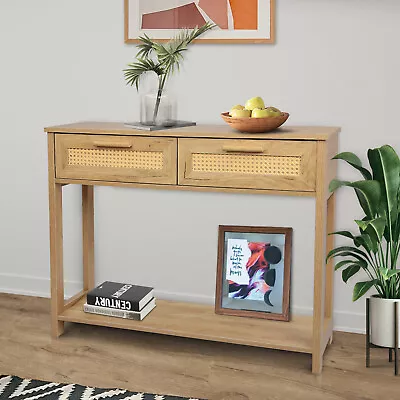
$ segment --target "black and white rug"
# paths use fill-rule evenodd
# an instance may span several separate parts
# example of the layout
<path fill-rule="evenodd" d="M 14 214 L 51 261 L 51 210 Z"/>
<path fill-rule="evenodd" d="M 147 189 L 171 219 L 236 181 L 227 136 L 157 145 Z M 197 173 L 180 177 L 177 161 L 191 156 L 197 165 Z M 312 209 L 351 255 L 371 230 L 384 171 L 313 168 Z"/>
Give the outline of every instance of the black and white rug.
<path fill-rule="evenodd" d="M 13 376 L 0 376 L 0 400 L 8 399 L 19 400 L 54 400 L 58 399 L 63 400 L 98 400 L 107 399 L 118 400 L 200 400 L 200 399 L 176 397 L 176 396 L 150 394 L 146 393 L 131 392 L 126 390 L 114 389 L 104 389 L 82 386 L 75 384 L 64 384 L 25 379 Z"/>

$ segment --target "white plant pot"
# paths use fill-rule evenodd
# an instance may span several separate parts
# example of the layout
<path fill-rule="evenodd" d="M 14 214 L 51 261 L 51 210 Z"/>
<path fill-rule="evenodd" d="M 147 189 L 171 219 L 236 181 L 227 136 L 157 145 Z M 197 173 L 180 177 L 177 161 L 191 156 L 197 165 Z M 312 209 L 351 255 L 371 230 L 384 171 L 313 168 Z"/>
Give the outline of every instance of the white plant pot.
<path fill-rule="evenodd" d="M 376 297 L 370 297 L 370 315 L 371 337 L 371 343 L 380 346 L 391 348 L 395 347 L 394 333 L 395 315 L 395 307 L 394 303 L 400 303 L 399 299 L 384 299 Z M 398 321 L 400 321 L 400 304 L 398 306 Z M 398 329 L 399 337 L 399 344 L 400 342 L 400 329 Z"/>

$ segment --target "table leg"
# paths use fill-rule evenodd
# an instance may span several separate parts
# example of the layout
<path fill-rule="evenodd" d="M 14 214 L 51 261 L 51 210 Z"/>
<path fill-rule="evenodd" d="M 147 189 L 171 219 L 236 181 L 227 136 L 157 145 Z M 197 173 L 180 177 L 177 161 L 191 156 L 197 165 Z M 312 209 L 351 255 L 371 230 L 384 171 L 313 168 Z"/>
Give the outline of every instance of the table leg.
<path fill-rule="evenodd" d="M 333 295 L 334 273 L 334 261 L 331 257 L 326 266 L 325 273 L 325 319 L 332 321 L 330 324 L 323 324 L 328 327 L 329 332 L 325 332 L 324 335 L 330 334 L 329 335 L 328 345 L 331 345 L 333 341 Z M 335 193 L 333 193 L 328 200 L 327 205 L 327 226 L 326 249 L 326 253 L 327 253 L 334 248 L 334 235 L 329 235 L 329 233 L 334 231 L 335 221 Z"/>
<path fill-rule="evenodd" d="M 333 319 L 333 294 L 334 272 L 334 260 L 332 257 L 328 262 L 326 266 L 325 287 L 325 317 L 329 319 Z M 336 196 L 333 192 L 328 200 L 327 209 L 327 230 L 326 253 L 327 253 L 334 248 L 334 235 L 330 235 L 328 234 L 334 231 L 335 221 L 335 202 Z"/>
<path fill-rule="evenodd" d="M 95 286 L 94 269 L 94 193 L 93 186 L 82 185 L 82 227 L 83 249 L 83 274 L 84 290 L 90 290 Z"/>
<path fill-rule="evenodd" d="M 316 183 L 315 218 L 315 243 L 314 266 L 314 288 L 313 311 L 313 337 L 312 360 L 312 372 L 318 374 L 322 372 L 323 362 L 323 355 L 325 347 L 324 338 L 326 334 L 324 331 L 325 307 L 325 292 L 326 276 L 325 278 L 326 264 L 325 262 L 326 254 L 327 214 L 328 210 L 326 195 L 327 190 L 325 181 L 326 171 L 326 161 L 327 157 L 325 145 L 322 143 L 318 143 L 317 152 L 320 167 L 317 172 Z"/>
<path fill-rule="evenodd" d="M 51 288 L 51 326 L 52 336 L 55 337 L 62 335 L 64 328 L 64 322 L 59 321 L 58 317 L 64 311 L 64 287 L 63 264 L 63 237 L 62 214 L 62 185 L 55 183 L 55 153 L 54 155 L 55 143 L 54 134 L 48 133 L 48 170 L 49 192 L 49 214 L 50 236 L 50 266 Z"/>
<path fill-rule="evenodd" d="M 50 258 L 51 292 L 51 309 L 52 331 L 52 337 L 58 337 L 64 332 L 64 322 L 58 320 L 58 316 L 64 311 L 64 288 L 63 265 L 63 248 L 62 215 L 62 186 L 58 184 L 52 184 L 50 190 L 49 202 L 50 216 Z"/>

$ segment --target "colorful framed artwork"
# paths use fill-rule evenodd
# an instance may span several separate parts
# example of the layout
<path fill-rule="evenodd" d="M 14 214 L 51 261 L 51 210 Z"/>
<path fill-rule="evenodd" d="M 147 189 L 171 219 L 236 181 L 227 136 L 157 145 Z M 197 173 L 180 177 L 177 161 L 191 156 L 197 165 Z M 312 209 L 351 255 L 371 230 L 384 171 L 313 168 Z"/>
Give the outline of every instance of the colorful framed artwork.
<path fill-rule="evenodd" d="M 219 229 L 215 313 L 220 314 L 260 318 L 284 321 L 289 321 L 290 272 L 291 258 L 292 228 L 229 226 L 220 226 Z"/>
<path fill-rule="evenodd" d="M 161 41 L 166 41 L 172 38 L 180 28 L 191 29 L 209 22 L 215 23 L 218 27 L 208 32 L 197 42 L 226 43 L 274 43 L 274 36 L 275 0 L 125 0 L 125 43 L 138 43 L 137 37 L 145 34 L 154 39 Z"/>

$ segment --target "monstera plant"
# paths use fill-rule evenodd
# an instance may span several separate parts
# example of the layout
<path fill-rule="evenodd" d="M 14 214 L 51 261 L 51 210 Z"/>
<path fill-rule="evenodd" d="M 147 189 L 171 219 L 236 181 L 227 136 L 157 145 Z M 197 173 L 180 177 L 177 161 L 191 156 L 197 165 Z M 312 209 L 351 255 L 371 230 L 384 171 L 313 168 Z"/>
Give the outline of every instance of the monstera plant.
<path fill-rule="evenodd" d="M 352 276 L 360 276 L 360 281 L 354 285 L 353 296 L 353 301 L 358 300 L 372 288 L 376 288 L 376 293 L 371 299 L 371 311 L 372 327 L 372 342 L 383 346 L 387 345 L 393 347 L 393 327 L 394 321 L 393 302 L 400 301 L 400 271 L 398 263 L 400 248 L 400 160 L 395 150 L 388 145 L 368 150 L 369 168 L 364 167 L 358 157 L 354 153 L 346 152 L 336 155 L 334 159 L 343 160 L 360 172 L 363 179 L 353 182 L 333 179 L 330 183 L 330 191 L 335 191 L 342 187 L 348 187 L 353 189 L 364 214 L 363 218 L 355 220 L 356 227 L 359 232 L 341 231 L 331 233 L 342 236 L 349 240 L 349 245 L 337 247 L 329 252 L 327 259 L 338 256 L 341 260 L 335 265 L 335 270 L 342 270 L 342 280 L 347 283 Z M 387 333 L 389 337 L 384 340 L 377 337 Z M 386 320 L 388 315 L 393 317 L 393 321 Z M 391 309 L 385 311 L 383 307 Z"/>

